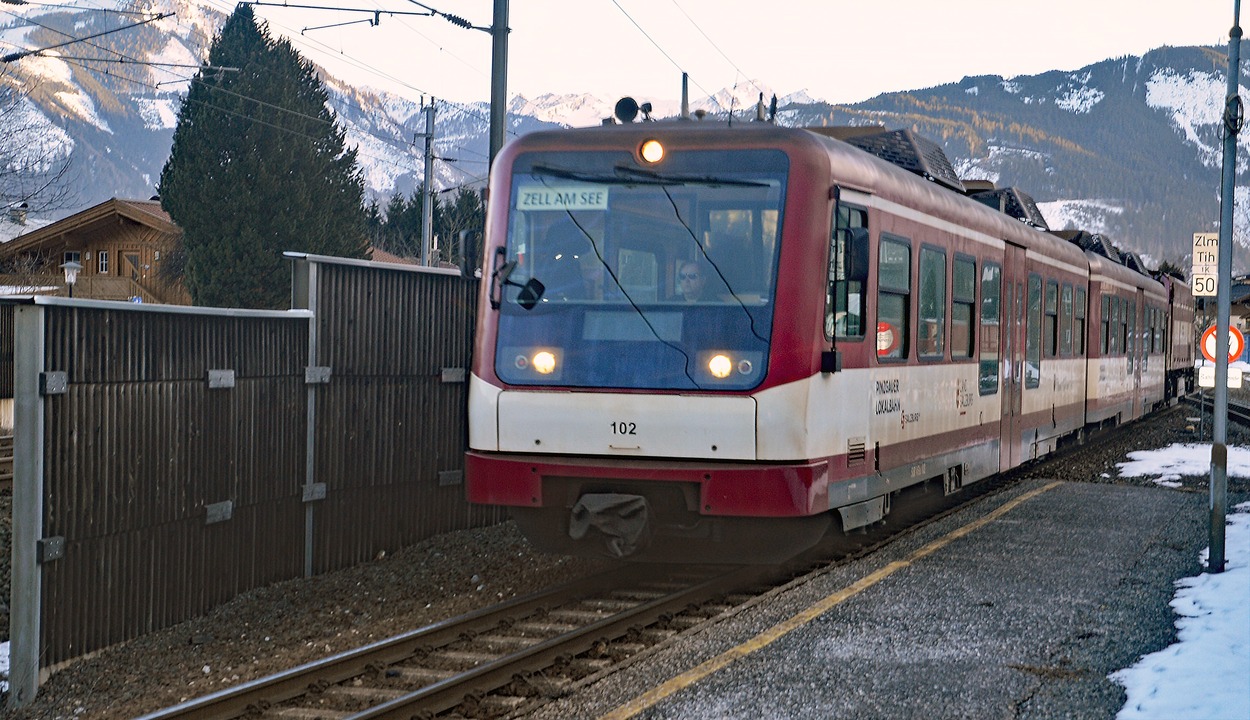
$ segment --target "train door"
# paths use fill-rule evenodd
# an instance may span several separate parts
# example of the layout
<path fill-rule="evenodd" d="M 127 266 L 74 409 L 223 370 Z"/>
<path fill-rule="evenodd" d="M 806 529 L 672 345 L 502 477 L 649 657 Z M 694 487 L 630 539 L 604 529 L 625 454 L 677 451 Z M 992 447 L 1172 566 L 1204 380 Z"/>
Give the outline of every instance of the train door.
<path fill-rule="evenodd" d="M 1142 288 L 1137 288 L 1128 323 L 1129 346 L 1128 351 L 1130 373 L 1132 377 L 1133 395 L 1132 417 L 1136 419 L 1143 415 L 1142 380 L 1146 354 L 1144 296 Z"/>
<path fill-rule="evenodd" d="M 1001 340 L 1003 369 L 1001 422 L 1000 427 L 1000 471 L 1019 465 L 1024 460 L 1022 436 L 1023 430 L 1023 410 L 1022 397 L 1024 386 L 1023 378 L 1026 331 L 1026 305 L 1025 286 L 1027 275 L 1024 264 L 1025 254 L 1024 248 L 1008 244 L 1006 248 L 1005 264 L 1003 276 Z"/>

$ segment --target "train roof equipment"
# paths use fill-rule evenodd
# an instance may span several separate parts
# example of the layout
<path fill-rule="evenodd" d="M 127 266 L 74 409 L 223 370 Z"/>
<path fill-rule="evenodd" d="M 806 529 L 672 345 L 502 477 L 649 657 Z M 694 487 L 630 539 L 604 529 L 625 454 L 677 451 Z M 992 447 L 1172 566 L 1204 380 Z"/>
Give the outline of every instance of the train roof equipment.
<path fill-rule="evenodd" d="M 982 191 L 970 192 L 968 197 L 998 210 L 1039 230 L 1048 231 L 1049 227 L 1044 217 L 1031 196 L 1016 187 L 1007 187 Z"/>
<path fill-rule="evenodd" d="M 1085 230 L 1061 230 L 1050 232 L 1055 236 L 1065 239 L 1086 251 L 1093 252 L 1119 264 L 1123 263 L 1119 252 L 1109 238 L 1099 233 L 1092 233 Z"/>
<path fill-rule="evenodd" d="M 852 134 L 842 139 L 847 143 L 933 182 L 963 194 L 966 190 L 945 153 L 937 144 L 907 129 L 892 130 L 868 134 Z"/>

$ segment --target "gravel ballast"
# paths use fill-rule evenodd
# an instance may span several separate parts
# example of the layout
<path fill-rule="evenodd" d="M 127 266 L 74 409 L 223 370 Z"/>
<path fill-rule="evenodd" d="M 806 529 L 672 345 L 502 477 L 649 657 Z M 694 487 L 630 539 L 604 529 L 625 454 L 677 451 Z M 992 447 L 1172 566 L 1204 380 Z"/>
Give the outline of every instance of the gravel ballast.
<path fill-rule="evenodd" d="M 18 712 L 0 710 L 4 718 L 130 718 L 481 607 L 603 569 L 608 562 L 535 553 L 509 522 L 497 526 L 442 535 L 354 568 L 307 579 L 284 582 L 244 594 L 207 615 L 106 650 L 58 671 L 43 685 L 34 704 Z M 1116 466 L 1132 450 L 1156 448 L 1179 442 L 1198 442 L 1195 409 L 1180 408 L 1161 414 L 1158 419 L 1134 424 L 1130 430 L 1054 460 L 1041 462 L 1022 470 L 1028 476 L 1079 482 L 1119 483 L 1156 487 L 1149 478 L 1119 478 Z M 11 494 L 0 492 L 0 619 L 7 639 Z M 1235 478 L 1229 481 L 1229 507 L 1250 497 L 1250 482 Z M 1181 487 L 1160 492 L 1208 492 L 1206 476 L 1181 478 Z M 1244 429 L 1230 424 L 1230 445 L 1250 442 Z"/>

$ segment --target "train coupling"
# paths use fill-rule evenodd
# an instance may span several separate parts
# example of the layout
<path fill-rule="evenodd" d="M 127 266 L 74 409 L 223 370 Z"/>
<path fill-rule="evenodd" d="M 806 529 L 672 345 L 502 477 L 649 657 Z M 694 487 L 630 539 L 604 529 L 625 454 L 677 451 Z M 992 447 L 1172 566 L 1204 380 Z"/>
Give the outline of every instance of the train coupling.
<path fill-rule="evenodd" d="M 586 540 L 599 542 L 610 557 L 626 558 L 646 548 L 649 544 L 652 536 L 651 513 L 647 499 L 640 495 L 613 493 L 589 493 L 581 496 L 571 510 L 568 529 L 569 537 L 576 541 Z"/>

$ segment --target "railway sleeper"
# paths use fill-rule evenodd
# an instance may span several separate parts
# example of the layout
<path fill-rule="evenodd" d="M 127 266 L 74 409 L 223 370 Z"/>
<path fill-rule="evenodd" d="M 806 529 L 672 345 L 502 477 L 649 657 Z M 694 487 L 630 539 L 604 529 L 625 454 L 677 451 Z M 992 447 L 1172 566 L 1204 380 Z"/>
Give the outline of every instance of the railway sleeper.
<path fill-rule="evenodd" d="M 473 650 L 443 650 L 431 655 L 431 660 L 440 661 L 459 666 L 475 667 L 498 659 L 500 654 Z"/>
<path fill-rule="evenodd" d="M 509 651 L 529 647 L 540 641 L 540 638 L 529 637 L 518 635 L 508 635 L 492 634 L 479 636 L 477 640 L 488 647 L 504 649 Z"/>
<path fill-rule="evenodd" d="M 338 720 L 350 717 L 353 713 L 349 711 L 334 711 L 321 708 L 292 707 L 279 709 L 266 714 L 265 717 L 278 718 L 285 720 Z"/>
<path fill-rule="evenodd" d="M 385 678 L 411 685 L 429 685 L 452 677 L 457 673 L 447 670 L 426 668 L 424 667 L 397 666 L 386 668 L 383 674 Z"/>
<path fill-rule="evenodd" d="M 338 685 L 326 689 L 323 694 L 328 698 L 335 698 L 347 702 L 363 703 L 366 707 L 379 704 L 404 696 L 405 692 L 401 690 L 349 685 Z"/>
<path fill-rule="evenodd" d="M 528 702 L 528 698 L 515 696 L 490 694 L 485 696 L 469 696 L 456 708 L 456 712 L 466 717 L 474 718 L 479 717 L 498 717 L 512 712 Z"/>
<path fill-rule="evenodd" d="M 552 636 L 567 633 L 577 629 L 582 626 L 579 624 L 575 624 L 547 621 L 524 621 L 515 624 L 514 629 L 528 633 L 545 636 Z"/>

